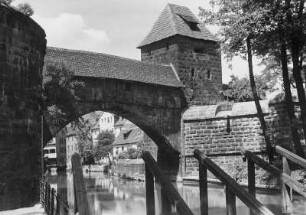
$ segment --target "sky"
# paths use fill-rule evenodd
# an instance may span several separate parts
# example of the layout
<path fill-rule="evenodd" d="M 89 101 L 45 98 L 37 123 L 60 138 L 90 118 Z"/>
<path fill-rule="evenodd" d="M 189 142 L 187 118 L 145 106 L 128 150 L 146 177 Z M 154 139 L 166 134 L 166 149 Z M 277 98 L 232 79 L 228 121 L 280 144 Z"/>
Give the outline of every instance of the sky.
<path fill-rule="evenodd" d="M 35 11 L 32 17 L 46 32 L 47 36 L 47 46 L 81 50 L 85 50 L 115 55 L 140 60 L 140 50 L 136 48 L 139 44 L 149 32 L 159 15 L 168 3 L 172 3 L 189 7 L 194 14 L 198 15 L 200 6 L 204 8 L 209 8 L 209 0 L 114 0 L 15 0 L 14 5 L 25 2 L 29 3 Z M 222 61 L 223 83 L 227 83 L 230 79 L 230 75 L 233 74 L 242 77 L 248 74 L 247 62 L 239 58 L 235 58 L 232 63 L 232 70 L 223 58 Z M 259 61 L 254 61 L 255 73 L 259 73 L 263 68 L 258 66 Z M 214 33 L 216 33 L 216 28 L 209 28 Z"/>

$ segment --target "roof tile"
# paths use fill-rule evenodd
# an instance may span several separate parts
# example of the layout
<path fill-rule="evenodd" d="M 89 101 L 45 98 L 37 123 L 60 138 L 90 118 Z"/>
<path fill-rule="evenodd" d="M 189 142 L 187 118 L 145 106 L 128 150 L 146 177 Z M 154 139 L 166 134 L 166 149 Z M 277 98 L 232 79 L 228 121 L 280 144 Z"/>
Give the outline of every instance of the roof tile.
<path fill-rule="evenodd" d="M 178 79 L 174 71 L 171 66 L 161 65 L 153 63 L 146 63 L 131 59 L 111 55 L 86 51 L 72 50 L 52 47 L 48 47 L 46 53 L 45 62 L 55 61 L 64 63 L 68 68 L 74 72 L 75 76 L 85 77 L 106 78 L 140 82 L 152 84 L 169 86 L 174 87 L 183 87 L 182 83 Z"/>
<path fill-rule="evenodd" d="M 168 4 L 162 12 L 153 26 L 150 32 L 140 44 L 139 44 L 138 48 L 142 47 L 169 37 L 176 35 L 180 35 L 198 39 L 214 41 L 219 41 L 216 37 L 208 31 L 204 24 L 200 23 L 199 19 L 191 12 L 189 8 L 173 4 Z M 197 24 L 197 29 L 192 31 L 187 22 L 191 22 Z"/>

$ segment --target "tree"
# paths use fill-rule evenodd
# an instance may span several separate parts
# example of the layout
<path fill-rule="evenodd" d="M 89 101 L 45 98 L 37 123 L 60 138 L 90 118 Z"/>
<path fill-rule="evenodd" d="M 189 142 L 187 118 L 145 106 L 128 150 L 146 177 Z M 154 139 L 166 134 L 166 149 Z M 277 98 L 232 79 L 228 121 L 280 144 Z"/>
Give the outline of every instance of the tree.
<path fill-rule="evenodd" d="M 22 4 L 18 4 L 17 9 L 17 10 L 27 16 L 32 16 L 34 13 L 34 11 L 32 7 L 27 3 L 20 3 Z"/>
<path fill-rule="evenodd" d="M 239 102 L 254 101 L 253 95 L 250 84 L 249 78 L 245 77 L 244 77 L 240 79 L 236 76 L 232 75 L 230 81 L 226 87 L 224 91 L 224 95 L 230 100 L 232 100 L 235 102 Z M 260 99 L 264 99 L 266 94 L 266 92 L 271 92 L 275 91 L 277 82 L 278 82 L 278 78 L 279 74 L 272 74 L 271 72 L 267 72 L 260 75 L 255 75 L 255 81 L 258 88 L 257 88 Z"/>
<path fill-rule="evenodd" d="M 220 31 L 222 39 L 222 47 L 229 59 L 236 55 L 241 55 L 248 60 L 250 84 L 254 100 L 262 130 L 263 135 L 266 143 L 267 153 L 269 157 L 269 161 L 272 162 L 273 158 L 272 148 L 269 137 L 267 133 L 267 127 L 264 118 L 261 106 L 260 105 L 253 73 L 253 64 L 252 41 L 258 29 L 256 23 L 261 20 L 266 8 L 259 7 L 255 4 L 252 4 L 252 0 L 235 0 L 231 1 L 223 0 L 212 0 L 211 3 L 218 6 L 217 11 L 209 11 L 202 9 L 201 10 L 200 16 L 204 17 L 210 24 L 216 24 L 221 27 Z"/>
<path fill-rule="evenodd" d="M 18 4 L 16 8 L 14 6 L 13 8 L 27 16 L 32 16 L 34 13 L 34 11 L 30 4 L 26 3 L 21 3 L 19 4 Z M 14 1 L 12 0 L 0 0 L 0 6 L 1 4 L 3 5 L 12 7 L 11 4 Z"/>
<path fill-rule="evenodd" d="M 63 62 L 47 61 L 45 63 L 43 88 L 41 93 L 42 95 L 42 105 L 44 112 L 45 117 L 47 117 L 48 121 L 53 122 L 55 127 L 60 128 L 72 121 L 73 126 L 78 127 L 80 131 L 85 126 L 84 123 L 77 113 L 75 103 L 78 99 L 75 93 L 76 88 L 79 87 L 84 86 L 84 83 L 77 81 L 73 79 L 73 71 L 69 70 Z"/>
<path fill-rule="evenodd" d="M 97 159 L 101 159 L 103 157 L 108 157 L 110 163 L 111 165 L 110 155 L 112 148 L 112 143 L 114 142 L 115 138 L 115 136 L 113 132 L 109 130 L 104 130 L 106 131 L 101 131 L 97 138 L 97 144 L 94 149 L 95 158 Z"/>
<path fill-rule="evenodd" d="M 229 58 L 238 53 L 248 53 L 249 66 L 253 65 L 251 61 L 253 51 L 257 56 L 266 57 L 272 56 L 278 60 L 282 67 L 284 88 L 288 114 L 291 124 L 291 129 L 296 153 L 305 158 L 305 154 L 299 140 L 297 133 L 296 118 L 294 114 L 294 108 L 290 88 L 288 65 L 291 56 L 293 64 L 293 74 L 298 90 L 303 125 L 304 135 L 306 134 L 306 106 L 305 93 L 301 81 L 300 73 L 301 69 L 298 65 L 298 61 L 301 65 L 303 54 L 305 51 L 305 15 L 304 0 L 295 1 L 293 0 L 278 0 L 274 1 L 258 0 L 237 0 L 233 1 L 217 0 L 211 1 L 220 7 L 219 14 L 202 9 L 202 16 L 212 18 L 215 22 L 222 26 L 221 35 L 226 48 Z M 291 53 L 290 57 L 286 55 L 289 49 Z M 252 68 L 250 67 L 250 76 Z M 242 45 L 246 43 L 246 47 Z"/>

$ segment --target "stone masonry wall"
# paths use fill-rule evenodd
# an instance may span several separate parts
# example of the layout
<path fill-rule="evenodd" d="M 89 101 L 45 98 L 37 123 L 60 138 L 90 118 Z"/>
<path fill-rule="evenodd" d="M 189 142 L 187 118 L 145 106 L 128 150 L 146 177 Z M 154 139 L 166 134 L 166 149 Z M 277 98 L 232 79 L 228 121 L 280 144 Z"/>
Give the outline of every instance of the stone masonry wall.
<path fill-rule="evenodd" d="M 243 103 L 236 103 L 231 107 L 224 110 L 221 105 L 217 105 L 192 107 L 187 110 L 183 117 L 183 133 L 182 152 L 181 160 L 183 176 L 194 176 L 198 175 L 198 162 L 193 156 L 194 149 L 198 149 L 206 153 L 223 169 L 229 174 L 235 178 L 242 174 L 242 170 L 246 168 L 246 163 L 242 162 L 242 157 L 240 154 L 241 147 L 256 153 L 261 154 L 265 151 L 265 144 L 261 128 L 254 102 L 245 102 Z M 287 116 L 284 102 L 280 101 L 261 101 L 261 105 L 263 110 L 268 128 L 268 132 L 272 145 L 281 145 L 286 148 L 292 149 L 292 141 L 289 121 Z M 296 111 L 298 117 L 298 108 Z"/>
<path fill-rule="evenodd" d="M 186 93 L 192 104 L 199 105 L 206 105 L 215 104 L 221 100 L 220 93 L 222 89 L 221 57 L 219 50 L 219 44 L 211 41 L 204 41 L 181 36 L 174 36 L 149 45 L 142 48 L 141 53 L 141 59 L 145 62 L 153 62 L 163 64 L 172 64 L 183 84 L 187 86 Z"/>
<path fill-rule="evenodd" d="M 10 8 L 0 6 L 0 211 L 32 205 L 39 201 L 39 179 L 41 175 L 40 151 L 41 125 L 41 120 L 39 108 L 39 98 L 42 81 L 42 72 L 43 60 L 46 46 L 45 33 L 42 28 L 35 23 L 32 19 Z"/>

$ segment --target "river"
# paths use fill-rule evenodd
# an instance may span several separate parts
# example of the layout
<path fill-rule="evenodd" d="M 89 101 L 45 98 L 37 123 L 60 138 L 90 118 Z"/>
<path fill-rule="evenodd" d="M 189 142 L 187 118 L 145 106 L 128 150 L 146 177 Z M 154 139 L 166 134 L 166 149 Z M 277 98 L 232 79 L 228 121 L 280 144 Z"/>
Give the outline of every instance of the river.
<path fill-rule="evenodd" d="M 146 215 L 145 182 L 134 181 L 111 177 L 102 173 L 94 173 L 84 173 L 87 192 L 90 207 L 92 214 L 101 215 Z M 51 187 L 55 188 L 62 198 L 66 199 L 72 211 L 74 202 L 73 185 L 72 175 L 70 172 L 58 174 L 54 172 L 47 175 L 47 180 L 51 185 Z M 219 215 L 226 214 L 225 207 L 226 205 L 224 188 L 219 186 L 211 186 L 209 189 L 209 214 Z M 178 184 L 177 188 L 186 202 L 196 215 L 200 215 L 199 202 L 199 190 L 198 186 L 194 186 Z M 271 209 L 276 214 L 281 214 L 280 208 L 281 198 L 280 192 L 273 191 L 268 193 L 260 192 L 256 194 L 257 199 Z M 306 204 L 305 199 L 297 198 L 294 201 L 294 214 L 301 215 L 306 213 Z M 249 214 L 249 211 L 244 204 L 244 203 L 237 199 L 237 214 L 244 215 Z M 160 190 L 158 186 L 156 186 L 155 196 L 156 208 L 156 215 L 160 214 L 160 206 L 159 202 L 160 196 Z"/>

